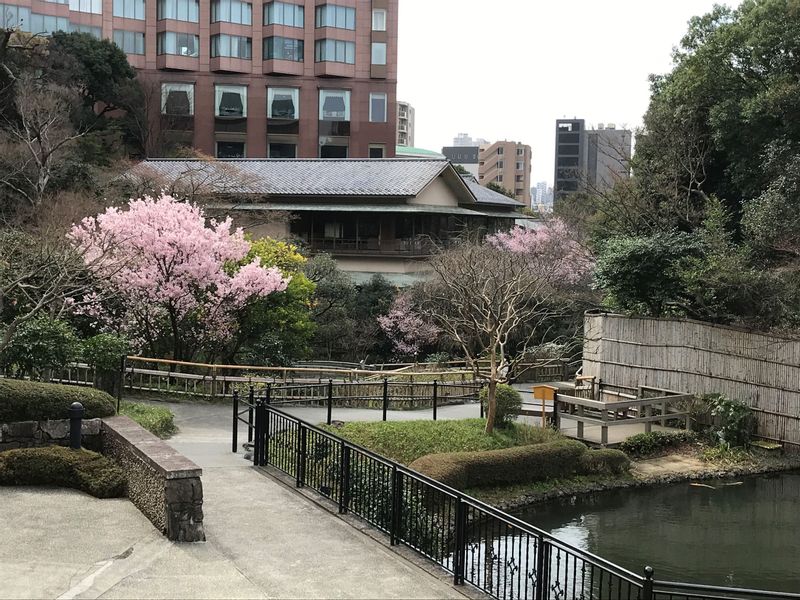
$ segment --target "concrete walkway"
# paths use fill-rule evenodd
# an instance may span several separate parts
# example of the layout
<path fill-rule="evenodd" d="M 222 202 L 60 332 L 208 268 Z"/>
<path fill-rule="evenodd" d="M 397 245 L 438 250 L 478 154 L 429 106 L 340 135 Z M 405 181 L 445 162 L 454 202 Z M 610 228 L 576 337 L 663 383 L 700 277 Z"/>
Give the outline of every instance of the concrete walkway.
<path fill-rule="evenodd" d="M 181 431 L 168 442 L 203 467 L 206 544 L 177 544 L 166 541 L 127 500 L 98 500 L 75 491 L 34 488 L 0 488 L 0 571 L 3 575 L 0 598 L 463 598 L 462 594 L 442 577 L 437 577 L 294 492 L 253 469 L 240 455 L 230 453 L 230 413 L 226 406 L 196 404 L 171 404 Z"/>

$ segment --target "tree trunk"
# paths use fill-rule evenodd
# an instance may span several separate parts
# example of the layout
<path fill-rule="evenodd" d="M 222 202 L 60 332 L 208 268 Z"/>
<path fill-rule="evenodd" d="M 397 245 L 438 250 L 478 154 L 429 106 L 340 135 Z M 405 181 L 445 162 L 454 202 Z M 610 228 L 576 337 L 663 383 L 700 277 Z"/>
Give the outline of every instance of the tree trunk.
<path fill-rule="evenodd" d="M 493 433 L 496 410 L 496 397 L 497 381 L 493 378 L 489 380 L 488 387 L 485 433 L 489 434 Z"/>

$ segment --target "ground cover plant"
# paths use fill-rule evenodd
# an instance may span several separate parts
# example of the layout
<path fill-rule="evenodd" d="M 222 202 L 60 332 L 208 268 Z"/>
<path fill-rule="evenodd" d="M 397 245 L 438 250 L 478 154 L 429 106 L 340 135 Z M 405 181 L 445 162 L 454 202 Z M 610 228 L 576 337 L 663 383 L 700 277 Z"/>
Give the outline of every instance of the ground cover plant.
<path fill-rule="evenodd" d="M 628 438 L 620 444 L 620 449 L 627 454 L 631 456 L 640 458 L 658 455 L 670 450 L 674 450 L 693 443 L 697 441 L 697 436 L 694 432 L 686 431 L 663 432 L 659 431 L 637 434 Z"/>
<path fill-rule="evenodd" d="M 131 402 L 122 402 L 120 408 L 120 414 L 127 416 L 155 435 L 163 439 L 167 438 L 176 432 L 177 428 L 174 423 L 174 415 L 168 408 L 147 404 Z"/>
<path fill-rule="evenodd" d="M 99 498 L 108 498 L 124 496 L 126 487 L 126 479 L 123 471 L 115 462 L 97 453 L 86 450 L 74 450 L 59 446 L 37 448 L 13 449 L 0 453 L 0 485 L 51 485 L 78 489 Z"/>
<path fill-rule="evenodd" d="M 516 423 L 505 429 L 498 429 L 488 435 L 484 433 L 485 423 L 484 419 L 466 419 L 462 420 L 428 421 L 362 422 L 352 422 L 339 426 L 325 426 L 326 429 L 354 443 L 365 447 L 381 455 L 406 465 L 423 456 L 434 453 L 474 451 L 499 449 L 522 445 L 541 443 L 561 439 L 561 435 L 552 430 L 539 428 Z"/>
<path fill-rule="evenodd" d="M 0 423 L 23 421 L 52 420 L 69 418 L 68 409 L 73 402 L 80 402 L 86 410 L 84 418 L 97 418 L 115 415 L 115 400 L 108 394 L 99 390 L 83 387 L 9 379 L 0 379 Z"/>

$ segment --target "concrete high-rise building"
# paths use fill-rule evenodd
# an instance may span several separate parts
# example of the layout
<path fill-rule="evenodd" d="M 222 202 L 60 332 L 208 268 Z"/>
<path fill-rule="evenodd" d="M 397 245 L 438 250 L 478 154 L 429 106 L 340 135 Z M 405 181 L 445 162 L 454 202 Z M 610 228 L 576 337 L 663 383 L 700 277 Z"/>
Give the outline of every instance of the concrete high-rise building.
<path fill-rule="evenodd" d="M 248 157 L 391 157 L 395 155 L 398 0 L 338 0 L 335 4 L 309 0 L 265 1 L 215 0 L 13 0 L 21 28 L 31 32 L 82 31 L 115 41 L 126 53 L 144 88 L 151 128 L 148 153 L 159 153 L 165 142 L 182 143 L 219 158 Z"/>
<path fill-rule="evenodd" d="M 488 141 L 482 138 L 477 138 L 473 139 L 466 133 L 459 133 L 453 140 L 453 147 L 479 147 L 483 145 L 487 145 L 490 143 Z"/>
<path fill-rule="evenodd" d="M 586 130 L 584 119 L 558 119 L 556 123 L 556 140 L 554 194 L 555 200 L 577 191 L 602 192 L 609 190 L 620 180 L 629 178 L 632 147 L 632 131 L 625 129 L 617 129 L 614 124 L 599 124 L 596 130 Z"/>
<path fill-rule="evenodd" d="M 406 102 L 398 101 L 397 104 L 397 145 L 401 146 L 414 147 L 415 110 L 413 106 Z"/>
<path fill-rule="evenodd" d="M 478 182 L 485 186 L 494 183 L 513 192 L 515 199 L 531 207 L 530 179 L 532 154 L 530 146 L 516 142 L 506 141 L 500 141 L 492 144 L 481 146 L 479 151 Z"/>
<path fill-rule="evenodd" d="M 479 177 L 479 160 L 480 148 L 477 146 L 448 146 L 442 148 L 442 154 L 454 164 L 463 168 L 469 172 L 477 181 Z"/>

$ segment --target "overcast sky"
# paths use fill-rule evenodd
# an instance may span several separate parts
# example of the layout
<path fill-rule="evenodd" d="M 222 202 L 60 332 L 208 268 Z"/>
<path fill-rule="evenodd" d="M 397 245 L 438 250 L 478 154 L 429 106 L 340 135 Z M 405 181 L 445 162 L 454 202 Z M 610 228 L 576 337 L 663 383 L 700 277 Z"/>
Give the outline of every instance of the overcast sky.
<path fill-rule="evenodd" d="M 672 48 L 680 42 L 691 16 L 708 12 L 715 2 L 711 0 L 400 0 L 398 98 L 410 102 L 416 110 L 415 146 L 439 151 L 461 131 L 492 141 L 507 139 L 530 144 L 533 151 L 532 184 L 545 179 L 552 185 L 553 173 L 555 119 L 564 117 L 586 118 L 587 124 L 612 123 L 634 127 L 640 125 L 649 100 L 648 74 L 670 71 Z"/>

